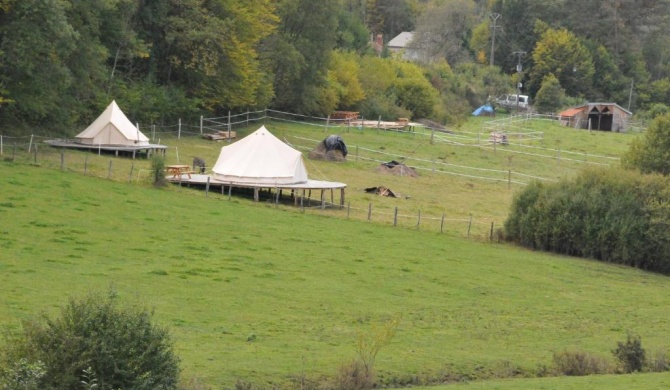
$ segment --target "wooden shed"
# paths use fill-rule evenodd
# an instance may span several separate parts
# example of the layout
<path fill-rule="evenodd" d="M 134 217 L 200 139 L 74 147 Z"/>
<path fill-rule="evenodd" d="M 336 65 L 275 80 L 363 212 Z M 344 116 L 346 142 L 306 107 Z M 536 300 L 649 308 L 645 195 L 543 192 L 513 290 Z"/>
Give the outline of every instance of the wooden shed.
<path fill-rule="evenodd" d="M 575 128 L 620 132 L 625 132 L 632 113 L 615 103 L 587 103 L 587 104 L 569 109 L 564 111 L 559 114 L 559 120 L 563 125 Z"/>

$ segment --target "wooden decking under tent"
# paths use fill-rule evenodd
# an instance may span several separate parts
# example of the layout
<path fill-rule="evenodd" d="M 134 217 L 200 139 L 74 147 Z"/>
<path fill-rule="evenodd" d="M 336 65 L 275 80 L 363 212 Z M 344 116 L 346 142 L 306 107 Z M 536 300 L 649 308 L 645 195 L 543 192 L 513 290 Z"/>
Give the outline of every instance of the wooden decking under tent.
<path fill-rule="evenodd" d="M 53 147 L 73 149 L 86 150 L 97 152 L 113 153 L 118 157 L 120 153 L 124 155 L 132 155 L 133 160 L 138 154 L 144 154 L 148 158 L 154 153 L 161 152 L 164 157 L 168 147 L 165 145 L 153 144 L 132 146 L 134 145 L 91 145 L 79 143 L 72 140 L 60 139 L 53 140 L 47 140 L 46 143 Z"/>
<path fill-rule="evenodd" d="M 261 200 L 261 191 L 269 195 L 267 199 L 278 203 L 281 199 L 285 199 L 284 191 L 287 191 L 294 205 L 303 207 L 314 203 L 314 205 L 325 207 L 326 203 L 342 207 L 344 206 L 346 184 L 338 182 L 311 180 L 302 183 L 290 184 L 282 184 L 275 186 L 268 184 L 261 184 L 255 185 L 247 183 L 224 182 L 216 180 L 212 176 L 204 174 L 190 174 L 190 178 L 186 175 L 175 177 L 171 175 L 165 176 L 168 182 L 190 187 L 203 187 L 208 192 L 215 189 L 220 190 L 220 194 L 231 196 L 233 189 L 244 189 L 253 191 L 253 196 L 255 201 Z M 338 204 L 335 203 L 335 190 L 340 190 L 340 198 Z M 313 191 L 320 196 L 316 199 L 312 198 Z M 327 202 L 327 192 L 330 192 L 330 202 Z"/>

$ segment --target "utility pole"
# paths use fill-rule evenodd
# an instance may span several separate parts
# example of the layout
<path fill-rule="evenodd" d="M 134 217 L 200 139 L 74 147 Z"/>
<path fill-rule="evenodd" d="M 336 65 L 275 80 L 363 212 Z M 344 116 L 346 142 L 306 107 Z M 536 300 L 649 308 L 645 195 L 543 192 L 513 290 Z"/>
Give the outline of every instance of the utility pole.
<path fill-rule="evenodd" d="M 496 30 L 497 28 L 501 28 L 501 26 L 497 26 L 497 21 L 501 16 L 501 14 L 497 13 L 493 13 L 489 16 L 493 19 L 492 34 L 492 42 L 491 46 L 490 65 L 493 66 L 494 64 L 495 42 Z"/>
<path fill-rule="evenodd" d="M 521 71 L 522 73 L 521 57 L 527 53 L 524 51 L 516 51 L 512 53 L 518 57 L 518 62 L 516 67 L 517 73 L 517 85 L 516 108 L 517 114 L 519 111 L 519 99 L 521 83 Z"/>

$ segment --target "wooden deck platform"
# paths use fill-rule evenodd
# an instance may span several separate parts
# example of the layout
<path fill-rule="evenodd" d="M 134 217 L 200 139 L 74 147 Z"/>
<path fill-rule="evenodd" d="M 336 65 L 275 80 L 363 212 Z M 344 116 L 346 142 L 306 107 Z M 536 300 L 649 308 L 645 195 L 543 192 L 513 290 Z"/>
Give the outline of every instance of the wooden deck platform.
<path fill-rule="evenodd" d="M 203 174 L 191 174 L 190 178 L 186 175 L 181 175 L 180 177 L 166 176 L 166 180 L 171 183 L 182 185 L 203 187 L 208 191 L 213 187 L 219 189 L 223 195 L 227 190 L 230 195 L 232 188 L 247 189 L 252 189 L 254 198 L 257 202 L 259 199 L 259 193 L 263 188 L 270 192 L 275 191 L 281 194 L 281 190 L 289 190 L 292 195 L 291 197 L 297 207 L 299 198 L 310 199 L 312 191 L 320 191 L 320 202 L 325 203 L 325 192 L 330 190 L 331 203 L 334 204 L 334 190 L 340 189 L 340 199 L 339 206 L 344 207 L 345 192 L 346 184 L 337 182 L 310 180 L 304 183 L 292 184 L 283 184 L 275 186 L 268 184 L 260 184 L 256 185 L 247 183 L 226 182 L 218 181 L 209 175 Z"/>
<path fill-rule="evenodd" d="M 133 159 L 135 158 L 137 154 L 145 154 L 148 159 L 152 153 L 161 152 L 164 156 L 168 147 L 164 145 L 155 144 L 143 145 L 90 145 L 79 143 L 73 140 L 62 139 L 46 140 L 45 143 L 53 147 L 84 150 L 112 153 L 119 157 L 119 153 L 132 155 Z"/>

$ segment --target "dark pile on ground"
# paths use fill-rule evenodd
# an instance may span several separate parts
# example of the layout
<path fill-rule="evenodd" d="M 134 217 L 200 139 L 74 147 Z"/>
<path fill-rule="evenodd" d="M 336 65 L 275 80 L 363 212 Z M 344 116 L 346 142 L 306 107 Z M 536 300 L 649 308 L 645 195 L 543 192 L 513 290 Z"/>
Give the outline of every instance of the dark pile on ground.
<path fill-rule="evenodd" d="M 347 160 L 346 159 L 342 151 L 337 149 L 327 150 L 325 143 L 323 141 L 318 144 L 316 148 L 311 151 L 308 155 L 309 159 L 329 161 L 335 161 L 339 162 Z"/>
<path fill-rule="evenodd" d="M 379 165 L 375 171 L 380 173 L 397 175 L 400 176 L 404 176 L 417 177 L 418 173 L 414 169 L 403 164 L 392 161 L 392 162 Z"/>

